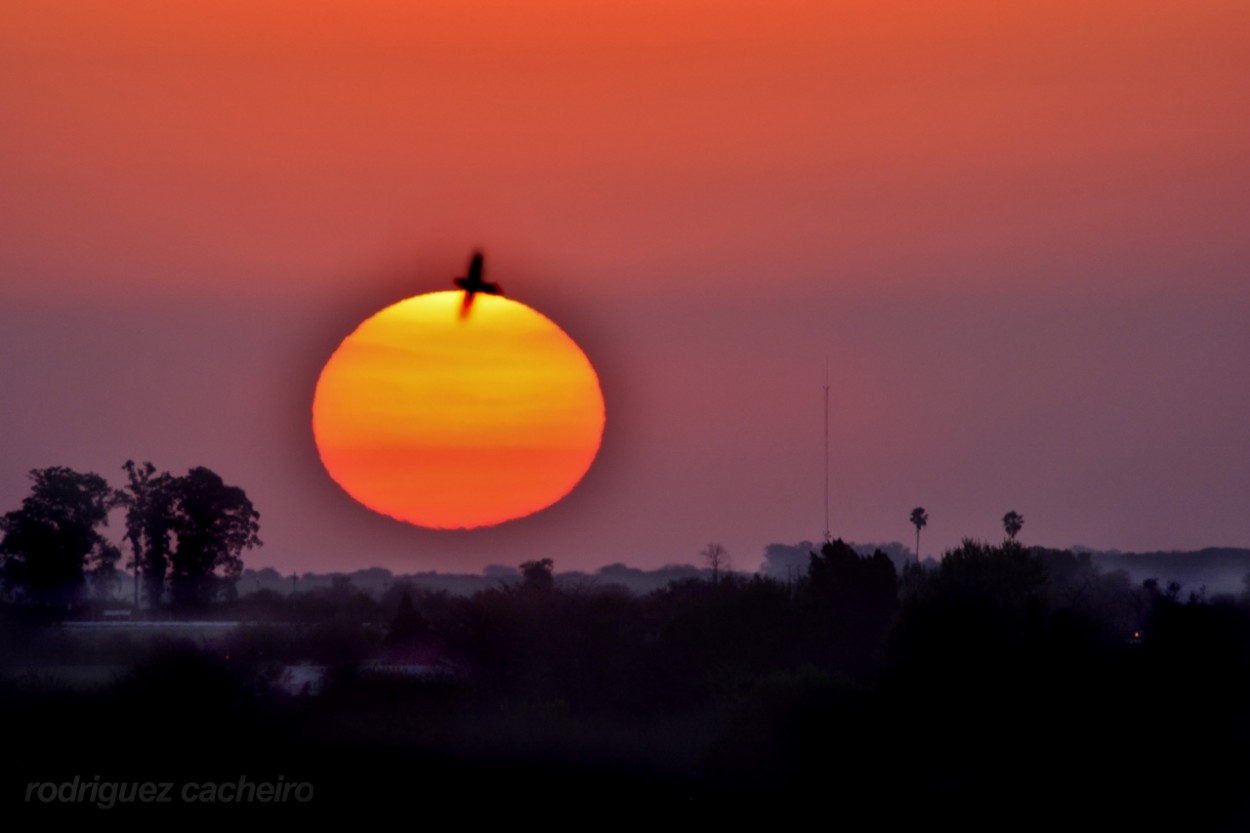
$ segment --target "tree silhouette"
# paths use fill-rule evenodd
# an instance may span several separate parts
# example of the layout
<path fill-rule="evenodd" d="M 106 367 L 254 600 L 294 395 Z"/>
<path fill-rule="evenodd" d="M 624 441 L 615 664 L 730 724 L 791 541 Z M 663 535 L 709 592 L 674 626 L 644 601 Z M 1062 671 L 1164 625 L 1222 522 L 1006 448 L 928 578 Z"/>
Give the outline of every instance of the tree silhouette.
<path fill-rule="evenodd" d="M 927 525 L 928 517 L 926 512 L 923 507 L 917 507 L 912 510 L 910 517 L 910 521 L 916 528 L 916 552 L 917 562 L 920 562 L 920 530 Z"/>
<path fill-rule="evenodd" d="M 811 553 L 806 585 L 809 593 L 807 616 L 808 620 L 804 628 L 807 638 L 813 639 L 815 652 L 852 675 L 867 674 L 875 660 L 875 654 L 898 608 L 898 575 L 890 559 L 879 548 L 870 557 L 862 557 L 849 545 L 839 539 L 823 544 L 820 554 Z"/>
<path fill-rule="evenodd" d="M 713 583 L 718 583 L 721 569 L 729 569 L 730 559 L 728 551 L 719 543 L 710 543 L 701 552 L 701 556 L 712 570 L 713 576 Z"/>
<path fill-rule="evenodd" d="M 530 590 L 539 591 L 550 591 L 554 586 L 553 570 L 554 564 L 553 559 L 545 558 L 540 560 L 524 562 L 519 566 L 523 577 L 523 587 Z"/>
<path fill-rule="evenodd" d="M 1004 515 L 1002 521 L 1006 532 L 1009 538 L 1014 541 L 1024 522 L 1024 517 L 1013 509 Z"/>
<path fill-rule="evenodd" d="M 6 585 L 28 603 L 52 613 L 63 614 L 81 602 L 87 574 L 112 574 L 120 552 L 97 531 L 97 527 L 107 524 L 108 513 L 114 505 L 115 496 L 105 480 L 94 473 L 82 474 L 64 466 L 31 470 L 29 475 L 34 482 L 32 493 L 24 499 L 21 508 L 0 517 L 0 557 Z"/>
<path fill-rule="evenodd" d="M 388 647 L 402 646 L 427 636 L 430 630 L 427 620 L 416 608 L 413 603 L 410 591 L 405 589 L 400 598 L 395 615 L 392 619 L 385 640 Z"/>
<path fill-rule="evenodd" d="M 138 467 L 131 459 L 122 466 L 128 476 L 128 485 L 116 493 L 116 500 L 126 508 L 126 539 L 132 550 L 131 566 L 134 572 L 134 606 L 139 607 L 139 586 L 141 577 L 149 608 L 159 608 L 162 603 L 165 579 L 169 564 L 176 480 L 167 473 L 156 474 L 156 469 L 150 461 Z"/>
<path fill-rule="evenodd" d="M 170 522 L 177 544 L 169 558 L 171 600 L 175 608 L 185 610 L 206 607 L 217 594 L 224 579 L 231 588 L 242 570 L 241 551 L 261 544 L 259 537 L 259 515 L 242 489 L 226 485 L 218 475 L 205 467 L 197 467 L 173 482 Z"/>

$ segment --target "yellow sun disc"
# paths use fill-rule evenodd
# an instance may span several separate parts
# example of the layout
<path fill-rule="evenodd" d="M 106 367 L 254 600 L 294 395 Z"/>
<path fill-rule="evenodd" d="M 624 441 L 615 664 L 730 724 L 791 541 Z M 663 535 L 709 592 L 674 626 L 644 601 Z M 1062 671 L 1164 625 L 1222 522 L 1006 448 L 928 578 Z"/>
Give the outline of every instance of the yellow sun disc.
<path fill-rule="evenodd" d="M 563 498 L 583 477 L 598 452 L 604 425 L 604 403 L 596 372 L 578 345 L 549 319 L 521 303 L 497 295 L 477 294 L 467 316 L 461 316 L 463 291 L 424 294 L 390 306 L 368 319 L 343 341 L 322 370 L 313 400 L 313 432 L 322 462 L 332 478 L 357 501 L 378 512 L 427 528 L 468 528 L 492 525 L 538 512 Z"/>

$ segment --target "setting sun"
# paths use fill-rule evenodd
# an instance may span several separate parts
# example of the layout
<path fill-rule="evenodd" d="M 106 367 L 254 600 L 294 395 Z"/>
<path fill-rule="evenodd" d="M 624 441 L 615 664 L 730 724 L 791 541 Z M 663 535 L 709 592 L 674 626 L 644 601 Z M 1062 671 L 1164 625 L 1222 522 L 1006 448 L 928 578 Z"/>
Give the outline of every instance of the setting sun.
<path fill-rule="evenodd" d="M 393 305 L 370 317 L 345 339 L 321 371 L 313 401 L 313 431 L 322 462 L 333 479 L 352 497 L 371 509 L 410 523 L 431 528 L 468 528 L 492 525 L 538 512 L 563 498 L 583 477 L 599 450 L 606 415 L 596 372 L 578 345 L 551 320 L 521 303 L 496 295 L 476 295 L 469 316 L 460 315 L 464 292 L 448 291 L 417 296 Z"/>

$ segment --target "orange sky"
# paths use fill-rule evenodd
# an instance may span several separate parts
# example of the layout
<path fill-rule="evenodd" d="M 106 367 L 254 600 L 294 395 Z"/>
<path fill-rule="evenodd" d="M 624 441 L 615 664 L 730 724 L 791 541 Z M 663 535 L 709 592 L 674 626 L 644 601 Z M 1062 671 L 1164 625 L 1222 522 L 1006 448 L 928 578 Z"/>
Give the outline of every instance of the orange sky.
<path fill-rule="evenodd" d="M 696 251 L 711 265 L 780 263 L 815 273 L 819 261 L 862 266 L 862 246 L 892 244 L 894 258 L 994 249 L 1169 242 L 1180 247 L 1242 233 L 1250 91 L 1250 12 L 1243 3 L 759 2 L 637 2 L 610 6 L 577 2 L 321 2 L 83 2 L 9 2 L 0 13 L 0 92 L 7 114 L 0 172 L 9 260 L 41 272 L 42 281 L 82 288 L 81 258 L 115 261 L 105 285 L 177 292 L 255 284 L 251 273 L 264 271 L 264 288 L 282 292 L 340 281 L 342 271 L 487 227 L 494 239 L 542 261 L 554 250 L 580 272 L 603 273 L 627 241 L 643 268 L 630 271 L 631 284 Z M 904 288 L 925 279 L 914 270 L 897 269 L 888 280 Z"/>
<path fill-rule="evenodd" d="M 850 539 L 910 539 L 910 508 L 926 504 L 935 548 L 998 532 L 997 518 L 1014 507 L 1047 543 L 1133 548 L 1250 543 L 1244 507 L 1250 498 L 1250 394 L 1239 384 L 1250 349 L 1250 6 L 1240 0 L 1057 2 L 866 0 L 862 2 L 341 2 L 7 0 L 0 13 L 0 511 L 21 501 L 30 467 L 64 464 L 110 472 L 129 458 L 175 469 L 204 464 L 248 489 L 264 516 L 265 559 L 330 567 L 365 539 L 380 564 L 514 563 L 524 557 L 649 564 L 688 560 L 718 537 L 750 568 L 763 544 L 820 535 L 820 383 L 829 354 L 835 392 L 835 521 Z M 610 416 L 600 460 L 568 501 L 514 528 L 469 539 L 414 538 L 351 513 L 321 475 L 305 419 L 317 373 L 338 342 L 369 314 L 414 293 L 446 288 L 474 246 L 486 249 L 489 279 L 565 328 L 598 367 Z"/>

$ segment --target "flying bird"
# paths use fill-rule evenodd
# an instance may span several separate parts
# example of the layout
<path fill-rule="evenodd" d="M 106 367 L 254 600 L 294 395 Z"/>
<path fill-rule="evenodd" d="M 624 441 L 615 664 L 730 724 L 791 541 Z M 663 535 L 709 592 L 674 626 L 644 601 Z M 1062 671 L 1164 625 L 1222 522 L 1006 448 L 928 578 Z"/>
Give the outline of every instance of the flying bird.
<path fill-rule="evenodd" d="M 460 311 L 460 318 L 468 317 L 475 294 L 480 293 L 499 295 L 503 294 L 499 285 L 484 281 L 482 277 L 483 267 L 483 256 L 481 252 L 474 252 L 469 265 L 467 276 L 456 278 L 453 284 L 464 290 L 465 294 Z"/>

